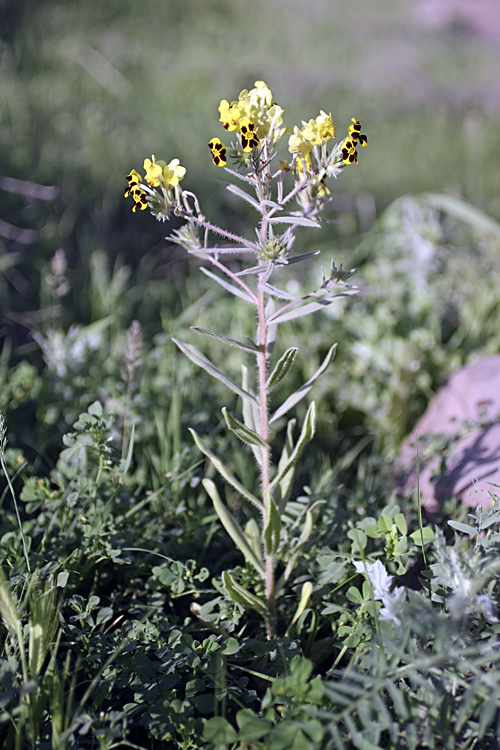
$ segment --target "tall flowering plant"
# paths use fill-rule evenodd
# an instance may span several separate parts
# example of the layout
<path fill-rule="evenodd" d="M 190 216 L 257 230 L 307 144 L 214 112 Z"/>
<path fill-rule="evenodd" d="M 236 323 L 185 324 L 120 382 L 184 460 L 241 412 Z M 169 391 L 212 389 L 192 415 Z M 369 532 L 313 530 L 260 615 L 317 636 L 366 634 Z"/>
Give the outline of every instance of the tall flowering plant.
<path fill-rule="evenodd" d="M 329 275 L 317 289 L 299 299 L 272 283 L 273 272 L 307 260 L 319 252 L 293 253 L 293 247 L 297 228 L 319 228 L 321 212 L 331 197 L 327 181 L 338 176 L 345 167 L 358 162 L 358 148 L 368 145 L 358 121 L 353 118 L 344 138 L 337 142 L 331 113 L 321 112 L 317 117 L 291 129 L 283 125 L 283 109 L 273 101 L 272 93 L 263 81 L 257 81 L 251 90 L 243 90 L 236 101 L 221 100 L 219 108 L 220 120 L 230 142 L 228 146 L 217 136 L 208 142 L 214 164 L 234 179 L 226 187 L 231 193 L 251 205 L 258 215 L 257 237 L 249 239 L 216 226 L 206 219 L 195 194 L 180 187 L 187 170 L 175 158 L 168 163 L 148 157 L 144 162 L 144 176 L 132 169 L 125 196 L 133 199 L 132 211 L 149 209 L 156 218 L 163 221 L 174 215 L 183 217 L 187 222 L 169 238 L 213 267 L 201 270 L 224 289 L 255 309 L 256 336 L 241 342 L 204 328 L 193 327 L 197 333 L 213 337 L 225 344 L 239 349 L 255 363 L 255 379 L 243 364 L 240 383 L 221 370 L 193 345 L 174 339 L 180 350 L 241 398 L 241 419 L 224 407 L 222 411 L 228 429 L 249 446 L 259 467 L 260 485 L 255 488 L 245 487 L 192 429 L 195 445 L 208 457 L 225 481 L 248 503 L 258 511 L 258 522 L 253 517 L 243 529 L 222 499 L 214 482 L 207 478 L 202 482 L 224 527 L 253 570 L 253 586 L 243 585 L 228 570 L 222 574 L 223 586 L 230 600 L 262 614 L 269 637 L 277 632 L 277 598 L 281 596 L 313 528 L 316 506 L 308 507 L 294 548 L 283 543 L 283 526 L 297 460 L 315 432 L 316 413 L 314 401 L 309 406 L 299 436 L 294 437 L 295 418 L 287 422 L 285 445 L 279 457 L 272 455 L 276 429 L 285 415 L 306 395 L 334 358 L 335 344 L 311 378 L 279 405 L 272 404 L 272 391 L 291 369 L 299 349 L 289 347 L 272 366 L 277 326 L 319 310 L 357 291 L 346 283 L 351 274 L 333 264 Z M 311 595 L 312 583 L 305 581 L 296 611 L 286 631 L 291 634 Z M 228 267 L 226 260 L 239 255 L 253 260 L 237 273 Z M 287 159 L 278 161 L 278 147 L 285 136 L 288 140 Z M 277 562 L 282 562 L 283 574 L 276 580 Z M 212 235 L 222 243 L 209 244 Z M 236 168 L 227 167 L 229 157 Z"/>

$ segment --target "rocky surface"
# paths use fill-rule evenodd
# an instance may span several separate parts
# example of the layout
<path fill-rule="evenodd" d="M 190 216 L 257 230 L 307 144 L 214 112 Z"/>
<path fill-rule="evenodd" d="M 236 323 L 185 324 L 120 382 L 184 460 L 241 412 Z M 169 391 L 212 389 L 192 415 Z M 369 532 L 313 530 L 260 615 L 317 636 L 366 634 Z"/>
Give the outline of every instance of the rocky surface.
<path fill-rule="evenodd" d="M 436 511 L 444 499 L 453 498 L 468 506 L 487 505 L 491 502 L 491 494 L 500 493 L 500 354 L 463 368 L 450 377 L 448 383 L 439 390 L 413 432 L 404 442 L 396 465 L 399 478 L 398 489 L 404 494 L 414 494 L 417 486 L 416 459 L 416 442 L 418 437 L 420 493 L 423 505 L 428 511 Z"/>

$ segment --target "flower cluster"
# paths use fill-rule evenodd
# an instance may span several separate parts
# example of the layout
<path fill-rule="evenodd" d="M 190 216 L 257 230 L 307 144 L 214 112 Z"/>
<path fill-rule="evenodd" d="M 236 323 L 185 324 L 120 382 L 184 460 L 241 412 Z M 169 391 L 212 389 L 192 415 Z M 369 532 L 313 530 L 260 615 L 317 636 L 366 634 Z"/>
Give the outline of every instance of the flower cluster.
<path fill-rule="evenodd" d="M 243 153 L 248 154 L 260 147 L 262 139 L 268 139 L 273 146 L 289 128 L 281 128 L 283 109 L 272 101 L 272 93 L 264 81 L 256 81 L 254 88 L 249 91 L 245 89 L 241 92 L 237 100 L 230 103 L 226 100 L 222 100 L 219 105 L 220 121 L 227 132 L 235 132 L 239 138 Z M 211 150 L 214 163 L 218 166 L 225 166 L 226 162 L 225 156 L 226 147 L 218 138 L 214 138 L 208 144 Z M 221 158 L 220 151 L 224 152 L 225 157 Z"/>
<path fill-rule="evenodd" d="M 316 118 L 303 121 L 301 127 L 295 126 L 292 131 L 283 125 L 283 109 L 273 101 L 272 92 L 264 81 L 256 81 L 253 89 L 242 89 L 236 101 L 221 100 L 219 107 L 219 119 L 227 133 L 233 133 L 237 140 L 229 147 L 218 137 L 212 137 L 208 143 L 216 167 L 226 167 L 229 153 L 241 167 L 248 169 L 249 180 L 261 173 L 269 186 L 273 178 L 278 178 L 278 196 L 283 194 L 285 174 L 293 174 L 295 184 L 293 194 L 303 211 L 312 215 L 321 209 L 331 194 L 325 179 L 335 177 L 345 166 L 358 162 L 357 148 L 367 146 L 367 136 L 361 133 L 361 124 L 353 117 L 344 141 L 332 143 L 336 131 L 331 112 L 321 111 Z M 186 172 L 177 158 L 167 163 L 153 157 L 144 160 L 144 179 L 134 170 L 127 176 L 128 186 L 125 196 L 131 196 L 134 202 L 133 211 L 149 208 L 158 219 L 166 220 L 172 210 L 182 213 L 186 211 L 186 218 L 193 216 L 189 203 L 195 200 L 194 194 L 181 190 L 179 184 Z M 290 161 L 280 161 L 273 174 L 270 166 L 276 154 L 275 148 L 285 133 L 289 133 L 288 150 L 292 157 Z"/>
<path fill-rule="evenodd" d="M 171 203 L 169 191 L 177 187 L 186 173 L 186 169 L 180 164 L 178 159 L 174 159 L 168 164 L 161 160 L 156 161 L 154 154 L 151 159 L 145 158 L 143 165 L 145 173 L 143 185 L 141 175 L 133 169 L 127 177 L 128 187 L 123 197 L 132 197 L 134 201 L 133 211 L 143 210 L 149 206 L 154 212 L 155 204 Z M 162 196 L 153 189 L 159 187 L 162 191 Z"/>

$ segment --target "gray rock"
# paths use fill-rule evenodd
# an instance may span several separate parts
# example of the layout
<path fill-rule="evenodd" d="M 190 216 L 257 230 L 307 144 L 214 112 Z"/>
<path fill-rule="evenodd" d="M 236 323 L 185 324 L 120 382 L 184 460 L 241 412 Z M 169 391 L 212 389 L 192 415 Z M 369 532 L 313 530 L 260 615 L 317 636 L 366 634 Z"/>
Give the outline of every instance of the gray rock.
<path fill-rule="evenodd" d="M 439 389 L 412 433 L 404 442 L 396 463 L 396 470 L 399 478 L 398 489 L 402 494 L 414 494 L 417 487 L 416 456 L 416 442 L 418 436 L 420 493 L 423 506 L 430 511 L 437 511 L 444 499 L 453 498 L 468 506 L 475 507 L 480 504 L 485 507 L 491 503 L 491 494 L 500 494 L 500 355 L 495 355 L 463 368 L 450 377 L 446 385 Z"/>

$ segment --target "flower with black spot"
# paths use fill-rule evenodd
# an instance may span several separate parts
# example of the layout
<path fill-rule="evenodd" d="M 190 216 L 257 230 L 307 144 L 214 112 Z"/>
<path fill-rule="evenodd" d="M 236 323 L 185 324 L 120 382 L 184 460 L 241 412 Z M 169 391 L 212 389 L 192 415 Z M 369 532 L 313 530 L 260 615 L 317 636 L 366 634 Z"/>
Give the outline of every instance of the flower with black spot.
<path fill-rule="evenodd" d="M 214 137 L 216 138 L 212 138 L 208 145 L 211 150 L 212 154 L 212 158 L 215 165 L 219 167 L 223 167 L 227 164 L 226 153 L 226 146 L 219 140 L 221 139 Z"/>
<path fill-rule="evenodd" d="M 130 196 L 133 188 L 139 185 L 141 181 L 141 176 L 136 170 L 132 170 L 127 177 L 128 187 L 124 195 L 125 199 Z"/>
<path fill-rule="evenodd" d="M 348 127 L 348 133 L 352 140 L 360 143 L 363 147 L 367 146 L 367 136 L 362 134 L 361 133 L 361 126 L 359 122 L 354 118 L 350 118 L 353 124 Z"/>
<path fill-rule="evenodd" d="M 239 122 L 242 146 L 244 152 L 251 152 L 254 148 L 258 148 L 260 144 L 259 138 L 257 137 L 255 124 L 248 118 L 244 118 Z"/>
<path fill-rule="evenodd" d="M 135 212 L 138 210 L 145 210 L 148 206 L 148 204 L 145 191 L 140 188 L 140 187 L 136 185 L 131 189 L 130 193 L 134 201 L 134 206 L 132 207 L 132 211 Z"/>
<path fill-rule="evenodd" d="M 357 163 L 358 161 L 355 141 L 351 138 L 346 138 L 342 145 L 342 158 L 344 163 L 347 164 Z"/>

